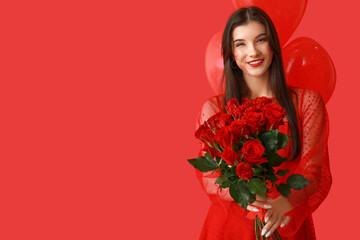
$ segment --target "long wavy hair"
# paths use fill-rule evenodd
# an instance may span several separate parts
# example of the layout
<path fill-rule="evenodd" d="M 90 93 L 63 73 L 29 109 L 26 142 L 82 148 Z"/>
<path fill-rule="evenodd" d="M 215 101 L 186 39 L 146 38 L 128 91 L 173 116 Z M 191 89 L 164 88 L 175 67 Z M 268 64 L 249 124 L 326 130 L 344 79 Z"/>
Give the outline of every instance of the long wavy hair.
<path fill-rule="evenodd" d="M 232 34 L 234 29 L 239 26 L 245 25 L 251 21 L 257 21 L 265 26 L 268 42 L 270 47 L 273 52 L 273 59 L 269 67 L 270 69 L 270 87 L 280 105 L 286 110 L 288 122 L 291 130 L 292 141 L 291 156 L 291 160 L 296 158 L 300 154 L 301 146 L 297 117 L 295 108 L 290 95 L 291 90 L 287 86 L 283 67 L 283 63 L 280 44 L 276 30 L 269 16 L 261 9 L 253 6 L 246 8 L 240 8 L 231 15 L 227 22 L 223 33 L 222 42 L 222 55 L 224 62 L 224 68 L 221 80 L 220 89 L 220 93 L 224 93 L 222 96 L 224 105 L 223 110 L 227 101 L 232 98 L 237 98 L 240 104 L 243 96 L 250 96 L 250 90 L 244 80 L 242 70 L 236 66 L 236 69 L 232 68 L 232 62 L 234 58 L 233 53 L 233 38 Z M 225 93 L 223 90 L 224 82 L 225 80 Z"/>

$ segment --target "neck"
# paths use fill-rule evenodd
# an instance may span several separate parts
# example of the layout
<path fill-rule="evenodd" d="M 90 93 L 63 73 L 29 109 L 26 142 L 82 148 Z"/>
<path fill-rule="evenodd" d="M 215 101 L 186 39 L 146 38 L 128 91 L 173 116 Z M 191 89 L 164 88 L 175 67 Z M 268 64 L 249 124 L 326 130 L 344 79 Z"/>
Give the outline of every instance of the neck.
<path fill-rule="evenodd" d="M 268 70 L 263 76 L 255 77 L 256 76 L 243 75 L 245 81 L 247 85 L 250 90 L 249 96 L 246 96 L 247 98 L 252 99 L 259 97 L 265 96 L 266 97 L 273 97 L 274 95 L 271 90 L 270 85 L 270 75 Z"/>

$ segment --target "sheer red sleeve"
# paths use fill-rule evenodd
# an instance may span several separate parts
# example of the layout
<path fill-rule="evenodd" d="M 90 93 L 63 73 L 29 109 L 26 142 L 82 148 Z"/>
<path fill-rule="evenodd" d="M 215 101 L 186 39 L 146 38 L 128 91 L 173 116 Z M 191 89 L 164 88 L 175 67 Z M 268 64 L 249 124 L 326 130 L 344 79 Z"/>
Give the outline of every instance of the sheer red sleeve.
<path fill-rule="evenodd" d="M 216 202 L 220 200 L 233 201 L 229 193 L 229 189 L 228 188 L 220 190 L 218 184 L 214 184 L 220 173 L 212 173 L 212 171 L 206 172 L 202 172 L 195 169 L 196 175 L 199 181 L 201 186 L 212 202 Z M 196 129 L 207 120 L 212 116 L 220 111 L 221 107 L 221 102 L 219 97 L 215 96 L 207 100 L 203 105 L 199 114 L 198 119 L 196 126 Z M 202 150 L 204 146 L 201 142 L 201 149 L 198 155 L 200 156 L 204 156 L 205 152 Z"/>
<path fill-rule="evenodd" d="M 291 190 L 289 200 L 293 207 L 292 210 L 285 214 L 291 217 L 289 224 L 279 231 L 282 236 L 291 236 L 295 234 L 308 216 L 316 210 L 326 197 L 332 184 L 332 180 L 329 163 L 328 147 L 327 145 L 329 133 L 329 122 L 326 107 L 320 94 L 313 90 L 306 89 L 302 91 L 300 104 L 298 108 L 299 125 L 301 140 L 301 153 L 299 157 L 293 161 L 296 164 L 294 173 L 301 174 L 311 182 L 302 190 Z"/>

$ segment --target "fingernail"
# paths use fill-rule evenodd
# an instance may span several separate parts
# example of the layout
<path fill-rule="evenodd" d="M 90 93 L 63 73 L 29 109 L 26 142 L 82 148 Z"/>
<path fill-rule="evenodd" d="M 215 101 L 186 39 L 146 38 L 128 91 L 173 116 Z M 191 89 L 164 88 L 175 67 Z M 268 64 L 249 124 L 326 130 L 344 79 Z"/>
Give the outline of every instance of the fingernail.
<path fill-rule="evenodd" d="M 264 204 L 264 208 L 273 208 L 271 207 L 273 206 L 269 205 Z"/>
<path fill-rule="evenodd" d="M 269 218 L 270 217 L 265 217 L 265 223 L 267 223 Z"/>
<path fill-rule="evenodd" d="M 280 228 L 284 227 L 285 224 L 283 222 L 280 227 L 282 227 Z"/>
<path fill-rule="evenodd" d="M 266 232 L 266 229 L 264 228 L 261 233 L 261 234 L 263 237 Z"/>
<path fill-rule="evenodd" d="M 253 208 L 253 211 L 258 212 L 259 212 L 259 209 L 255 208 Z"/>
<path fill-rule="evenodd" d="M 271 235 L 271 231 L 269 231 L 266 235 L 265 237 L 269 237 Z"/>

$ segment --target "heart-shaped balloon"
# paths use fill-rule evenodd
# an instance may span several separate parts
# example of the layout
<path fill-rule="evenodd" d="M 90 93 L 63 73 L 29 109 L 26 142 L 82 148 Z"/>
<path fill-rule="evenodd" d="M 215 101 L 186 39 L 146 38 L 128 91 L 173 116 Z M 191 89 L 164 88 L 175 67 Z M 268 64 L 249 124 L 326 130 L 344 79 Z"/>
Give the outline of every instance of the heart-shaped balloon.
<path fill-rule="evenodd" d="M 274 23 L 276 30 L 278 34 L 281 46 L 284 46 L 293 33 L 300 22 L 303 16 L 307 4 L 307 0 L 233 0 L 236 9 L 244 7 L 255 6 L 260 8 L 266 12 Z"/>
<path fill-rule="evenodd" d="M 284 69 L 288 85 L 296 87 L 309 88 L 318 91 L 322 96 L 325 103 L 327 103 L 331 96 L 334 90 L 336 82 L 336 75 L 334 65 L 329 55 L 323 47 L 313 39 L 306 37 L 300 37 L 295 39 L 285 46 L 282 52 L 283 57 Z"/>
<path fill-rule="evenodd" d="M 224 68 L 223 59 L 221 55 L 221 50 L 222 32 L 218 32 L 213 36 L 208 44 L 206 51 L 205 60 L 205 64 L 207 77 L 211 87 L 217 95 L 218 93 L 219 95 L 219 88 L 221 80 L 222 73 Z"/>

